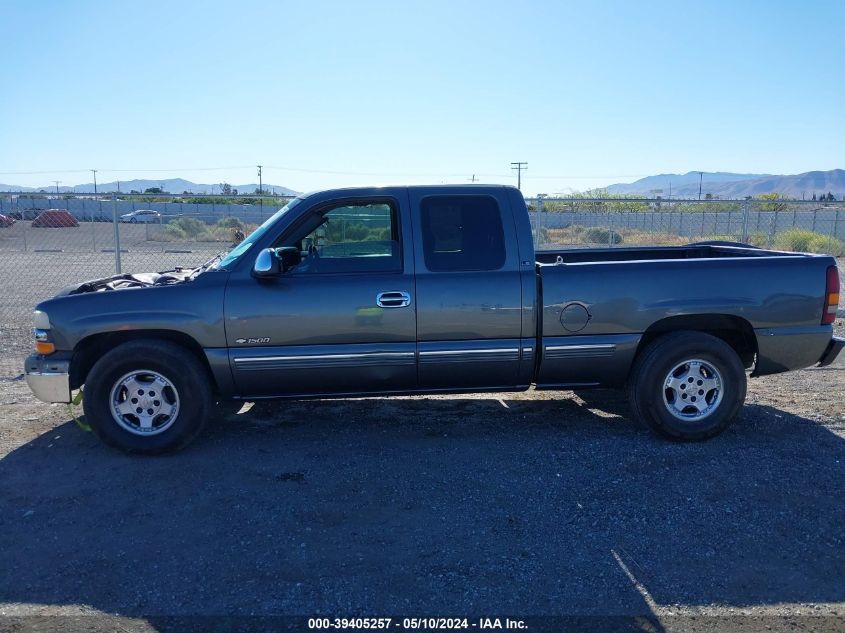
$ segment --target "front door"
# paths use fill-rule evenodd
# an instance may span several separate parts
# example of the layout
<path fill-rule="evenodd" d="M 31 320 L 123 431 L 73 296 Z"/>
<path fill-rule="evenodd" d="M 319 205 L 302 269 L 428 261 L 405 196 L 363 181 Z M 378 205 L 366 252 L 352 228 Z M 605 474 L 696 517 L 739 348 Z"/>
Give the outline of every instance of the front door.
<path fill-rule="evenodd" d="M 226 330 L 232 371 L 238 392 L 245 397 L 253 396 L 337 394 L 412 390 L 416 387 L 416 330 L 413 258 L 403 243 L 403 230 L 410 226 L 407 199 L 393 196 L 335 201 L 315 209 L 296 227 L 281 236 L 275 246 L 296 246 L 302 253 L 302 263 L 291 271 L 267 280 L 257 280 L 248 273 L 231 278 L 227 290 Z"/>

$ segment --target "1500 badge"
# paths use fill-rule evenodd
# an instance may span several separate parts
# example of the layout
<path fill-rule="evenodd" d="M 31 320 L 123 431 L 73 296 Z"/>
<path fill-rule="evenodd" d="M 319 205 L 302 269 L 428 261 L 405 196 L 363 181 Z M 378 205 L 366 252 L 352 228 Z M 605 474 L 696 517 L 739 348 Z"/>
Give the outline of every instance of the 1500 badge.
<path fill-rule="evenodd" d="M 263 337 L 259 338 L 240 338 L 234 340 L 238 344 L 265 344 L 270 342 L 270 337 Z"/>

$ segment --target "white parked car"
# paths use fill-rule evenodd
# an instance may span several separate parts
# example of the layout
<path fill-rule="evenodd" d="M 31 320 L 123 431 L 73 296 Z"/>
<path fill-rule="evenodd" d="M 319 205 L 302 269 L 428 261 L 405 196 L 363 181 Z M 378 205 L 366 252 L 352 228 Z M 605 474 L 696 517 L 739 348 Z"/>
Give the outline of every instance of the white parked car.
<path fill-rule="evenodd" d="M 154 210 L 147 209 L 145 210 L 137 210 L 120 216 L 120 221 L 126 223 L 139 223 L 160 222 L 161 214 Z"/>

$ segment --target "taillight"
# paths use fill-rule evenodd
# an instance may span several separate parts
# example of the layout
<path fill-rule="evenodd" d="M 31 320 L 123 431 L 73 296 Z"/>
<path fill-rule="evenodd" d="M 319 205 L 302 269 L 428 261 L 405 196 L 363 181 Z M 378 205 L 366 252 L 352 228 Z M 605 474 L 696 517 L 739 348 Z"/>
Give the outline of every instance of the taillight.
<path fill-rule="evenodd" d="M 824 309 L 821 322 L 823 324 L 833 324 L 835 320 L 837 313 L 839 301 L 840 285 L 838 270 L 836 266 L 829 266 L 826 272 L 826 283 Z"/>

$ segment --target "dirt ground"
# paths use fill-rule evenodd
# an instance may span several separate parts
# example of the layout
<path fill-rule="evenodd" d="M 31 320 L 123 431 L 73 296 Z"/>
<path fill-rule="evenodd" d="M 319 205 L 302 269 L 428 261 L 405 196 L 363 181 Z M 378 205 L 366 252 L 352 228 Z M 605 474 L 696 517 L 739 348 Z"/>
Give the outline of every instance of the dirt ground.
<path fill-rule="evenodd" d="M 637 630 L 720 630 L 742 618 L 742 629 L 845 630 L 845 361 L 834 365 L 752 380 L 742 417 L 720 437 L 700 444 L 677 444 L 658 439 L 632 421 L 622 395 L 607 391 L 257 403 L 220 417 L 187 452 L 160 458 L 128 457 L 107 449 L 73 422 L 65 406 L 37 403 L 20 377 L 0 378 L 0 617 L 0 629 L 168 630 L 167 616 L 383 615 L 640 616 L 648 619 Z M 845 336 L 842 310 L 834 330 Z"/>
<path fill-rule="evenodd" d="M 36 403 L 21 380 L 0 381 L 0 616 L 50 616 L 42 628 L 61 628 L 76 616 L 90 629 L 164 630 L 155 617 L 199 615 L 597 615 L 645 616 L 660 630 L 715 630 L 743 615 L 758 631 L 792 622 L 796 628 L 845 628 L 845 406 L 845 363 L 753 380 L 741 419 L 720 437 L 701 444 L 677 444 L 658 439 L 631 421 L 624 398 L 614 392 L 550 392 L 254 404 L 215 423 L 187 452 L 162 458 L 128 457 L 107 449 L 71 421 L 66 407 Z M 33 623 L 8 617 L 1 622 Z"/>

